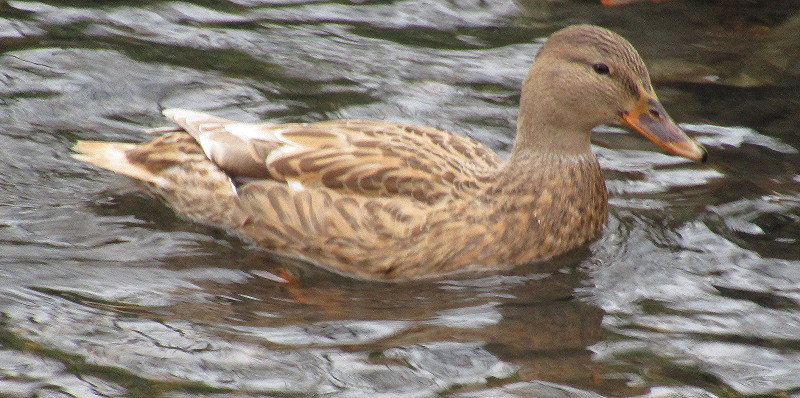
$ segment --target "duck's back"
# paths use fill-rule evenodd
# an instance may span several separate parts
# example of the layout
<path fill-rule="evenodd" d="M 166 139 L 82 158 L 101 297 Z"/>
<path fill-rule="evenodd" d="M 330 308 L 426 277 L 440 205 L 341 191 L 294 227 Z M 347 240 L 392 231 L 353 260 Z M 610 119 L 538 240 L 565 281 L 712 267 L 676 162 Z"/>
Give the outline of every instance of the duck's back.
<path fill-rule="evenodd" d="M 326 188 L 342 194 L 369 197 L 410 197 L 423 203 L 432 204 L 446 197 L 459 196 L 479 186 L 481 176 L 502 164 L 496 154 L 477 141 L 434 128 L 374 121 L 344 120 L 296 124 L 254 124 L 233 122 L 197 112 L 181 110 L 166 110 L 165 115 L 191 134 L 211 160 L 237 182 L 246 179 L 268 179 L 287 184 L 297 189 L 308 188 Z"/>

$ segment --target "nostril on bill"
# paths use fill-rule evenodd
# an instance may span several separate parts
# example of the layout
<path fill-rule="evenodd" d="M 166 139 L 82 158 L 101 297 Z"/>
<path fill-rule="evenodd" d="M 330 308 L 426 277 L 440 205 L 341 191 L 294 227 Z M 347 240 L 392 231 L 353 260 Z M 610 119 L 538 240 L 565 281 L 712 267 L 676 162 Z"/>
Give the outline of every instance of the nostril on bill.
<path fill-rule="evenodd" d="M 659 119 L 662 117 L 662 113 L 660 111 L 651 108 L 649 111 L 649 114 L 655 119 Z"/>

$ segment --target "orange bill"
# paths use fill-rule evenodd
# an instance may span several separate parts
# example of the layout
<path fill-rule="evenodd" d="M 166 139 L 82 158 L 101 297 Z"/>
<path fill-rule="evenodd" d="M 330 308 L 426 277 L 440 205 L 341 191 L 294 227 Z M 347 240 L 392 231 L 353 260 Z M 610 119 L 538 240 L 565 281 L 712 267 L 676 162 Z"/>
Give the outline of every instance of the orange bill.
<path fill-rule="evenodd" d="M 633 110 L 622 115 L 621 122 L 639 132 L 669 153 L 700 162 L 706 162 L 707 152 L 703 146 L 693 139 L 687 136 L 669 116 L 657 98 L 653 95 L 643 93 Z"/>

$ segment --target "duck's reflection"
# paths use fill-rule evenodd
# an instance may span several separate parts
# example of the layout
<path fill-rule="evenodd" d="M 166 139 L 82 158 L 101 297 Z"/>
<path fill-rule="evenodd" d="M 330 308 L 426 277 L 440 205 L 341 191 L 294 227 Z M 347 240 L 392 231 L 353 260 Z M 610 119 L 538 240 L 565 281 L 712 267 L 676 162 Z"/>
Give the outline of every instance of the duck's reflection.
<path fill-rule="evenodd" d="M 572 294 L 588 278 L 577 266 L 586 253 L 578 253 L 560 260 L 511 270 L 501 275 L 463 275 L 448 279 L 402 283 L 384 283 L 360 281 L 324 272 L 315 267 L 282 262 L 269 256 L 269 265 L 259 269 L 242 269 L 252 276 L 244 283 L 197 281 L 207 299 L 180 300 L 168 309 L 169 317 L 209 326 L 212 334 L 223 340 L 256 345 L 273 350 L 307 350 L 320 353 L 335 363 L 336 357 L 351 364 L 333 364 L 320 372 L 335 372 L 337 380 L 358 380 L 359 385 L 365 383 L 363 373 L 379 372 L 384 384 L 387 377 L 402 378 L 407 383 L 450 383 L 449 388 L 483 388 L 487 382 L 501 384 L 520 381 L 545 381 L 606 394 L 623 395 L 642 394 L 640 389 L 627 387 L 624 379 L 609 377 L 610 371 L 592 359 L 591 347 L 606 336 L 600 324 L 605 312 Z M 255 257 L 241 263 L 245 268 L 264 260 L 262 252 L 249 254 Z M 160 307 L 157 317 L 163 321 L 166 312 Z M 196 288 L 186 294 L 196 296 Z"/>

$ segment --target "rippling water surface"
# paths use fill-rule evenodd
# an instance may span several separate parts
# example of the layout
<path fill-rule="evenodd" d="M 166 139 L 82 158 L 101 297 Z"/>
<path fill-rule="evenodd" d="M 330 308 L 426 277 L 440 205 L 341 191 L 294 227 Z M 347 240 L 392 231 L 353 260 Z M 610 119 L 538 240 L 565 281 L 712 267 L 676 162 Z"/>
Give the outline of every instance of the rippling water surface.
<path fill-rule="evenodd" d="M 387 396 L 520 397 L 671 396 L 800 396 L 800 98 L 800 8 L 791 1 L 677 1 L 604 8 L 594 1 L 494 0 L 321 1 L 299 0 L 0 2 L 0 397 Z M 563 25 L 581 22 L 602 24 L 630 38 L 650 65 L 657 89 L 670 114 L 710 150 L 710 162 L 700 165 L 666 155 L 640 137 L 603 127 L 595 136 L 595 150 L 606 173 L 611 199 L 610 221 L 602 237 L 586 249 L 549 263 L 525 266 L 497 275 L 467 275 L 431 281 L 392 284 L 358 281 L 280 259 L 220 231 L 182 220 L 126 179 L 71 160 L 68 148 L 78 139 L 145 141 L 142 128 L 166 124 L 159 111 L 163 107 L 201 108 L 235 120 L 289 122 L 344 118 L 380 119 L 431 125 L 468 135 L 507 155 L 513 135 L 520 82 L 542 39 Z M 272 280 L 284 269 L 300 280 L 288 285 Z"/>

